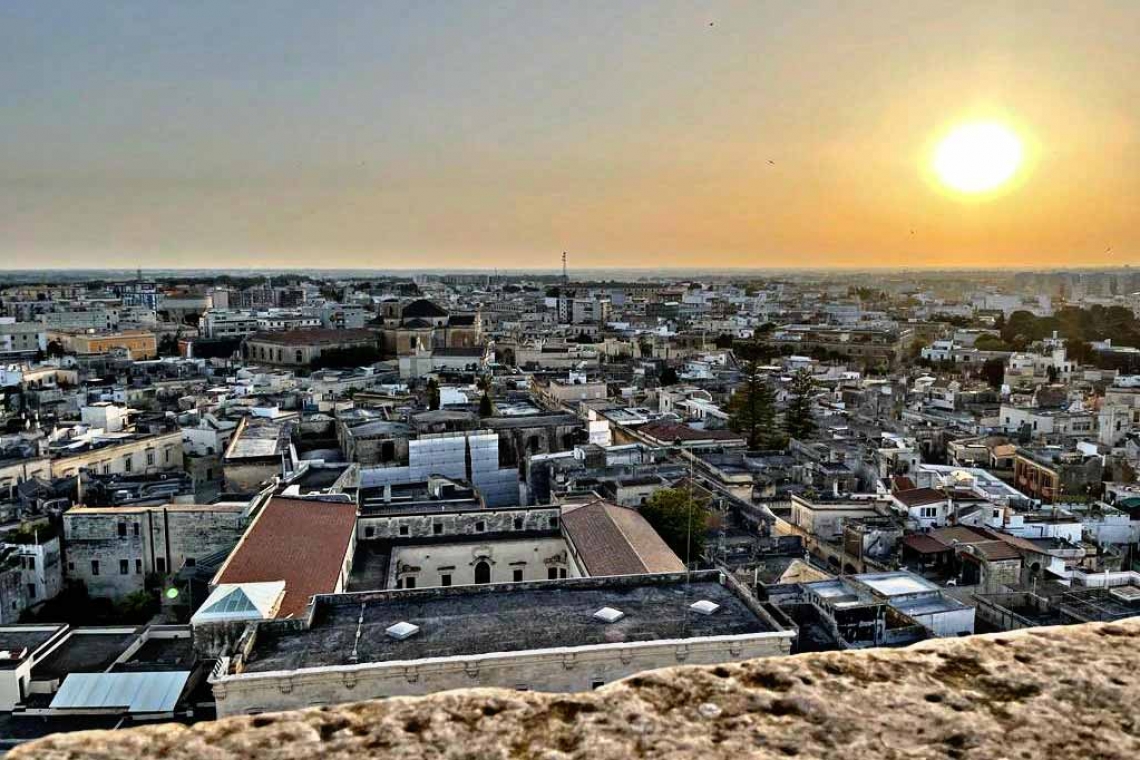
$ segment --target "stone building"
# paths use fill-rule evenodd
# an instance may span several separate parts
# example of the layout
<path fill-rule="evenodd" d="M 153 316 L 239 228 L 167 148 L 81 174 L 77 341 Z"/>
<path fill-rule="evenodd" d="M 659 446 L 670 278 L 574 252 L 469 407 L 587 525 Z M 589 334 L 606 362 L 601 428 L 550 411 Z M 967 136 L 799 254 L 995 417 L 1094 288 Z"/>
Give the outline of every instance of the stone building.
<path fill-rule="evenodd" d="M 307 329 L 281 332 L 259 332 L 249 337 L 244 344 L 244 353 L 251 362 L 276 366 L 297 367 L 308 367 L 324 353 L 331 350 L 378 349 L 379 345 L 376 332 L 365 329 Z"/>
<path fill-rule="evenodd" d="M 80 441 L 63 442 L 51 452 L 51 475 L 56 478 L 76 476 L 84 468 L 101 475 L 128 474 L 144 474 L 181 471 L 183 467 L 182 435 L 180 431 L 156 434 L 122 432 L 96 435 Z"/>
<path fill-rule="evenodd" d="M 60 342 L 67 351 L 79 354 L 104 354 L 119 348 L 128 352 L 133 360 L 148 359 L 157 356 L 157 338 L 154 332 L 139 330 L 124 330 L 119 332 L 99 333 L 54 331 L 48 333 L 48 339 Z"/>
<path fill-rule="evenodd" d="M 701 573 L 577 579 L 320 596 L 303 620 L 253 622 L 234 653 L 222 659 L 211 680 L 219 716 L 248 714 L 382 697 L 423 694 L 462 687 L 486 687 L 546 691 L 585 691 L 644 670 L 680 664 L 709 664 L 789 653 L 796 631 L 784 627 L 742 586 L 730 577 L 711 571 Z"/>
<path fill-rule="evenodd" d="M 297 453 L 292 442 L 293 420 L 279 421 L 248 417 L 242 419 L 222 457 L 224 487 L 232 493 L 254 493 L 266 481 L 275 476 L 281 476 L 292 469 L 297 460 Z"/>
<path fill-rule="evenodd" d="M 397 302 L 387 302 L 381 305 L 381 318 L 385 325 L 382 330 L 384 348 L 387 353 L 402 356 L 414 353 L 417 348 L 426 349 L 475 348 L 484 345 L 481 316 L 477 313 L 453 314 L 430 300 L 419 299 L 405 304 Z"/>
<path fill-rule="evenodd" d="M 117 599 L 143 588 L 149 574 L 165 577 L 194 562 L 196 558 L 232 548 L 242 536 L 247 520 L 247 503 L 220 503 L 212 505 L 177 505 L 97 508 L 74 507 L 63 514 L 63 524 L 66 553 L 65 577 L 84 582 L 91 596 Z"/>

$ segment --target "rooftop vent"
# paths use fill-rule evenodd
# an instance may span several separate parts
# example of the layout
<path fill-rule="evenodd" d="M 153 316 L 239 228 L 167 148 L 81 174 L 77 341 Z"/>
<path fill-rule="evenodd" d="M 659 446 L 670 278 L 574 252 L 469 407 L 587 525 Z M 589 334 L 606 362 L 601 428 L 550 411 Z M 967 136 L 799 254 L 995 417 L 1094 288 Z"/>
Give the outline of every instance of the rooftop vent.
<path fill-rule="evenodd" d="M 625 615 L 622 611 L 609 607 L 603 607 L 593 614 L 593 618 L 606 623 L 613 623 L 623 619 Z"/>
<path fill-rule="evenodd" d="M 711 615 L 717 611 L 720 607 L 720 605 L 708 600 L 701 600 L 690 605 L 690 609 L 695 612 L 702 615 Z"/>
<path fill-rule="evenodd" d="M 419 626 L 406 622 L 400 622 L 387 628 L 386 632 L 388 636 L 396 640 L 404 640 L 418 633 L 420 629 Z"/>

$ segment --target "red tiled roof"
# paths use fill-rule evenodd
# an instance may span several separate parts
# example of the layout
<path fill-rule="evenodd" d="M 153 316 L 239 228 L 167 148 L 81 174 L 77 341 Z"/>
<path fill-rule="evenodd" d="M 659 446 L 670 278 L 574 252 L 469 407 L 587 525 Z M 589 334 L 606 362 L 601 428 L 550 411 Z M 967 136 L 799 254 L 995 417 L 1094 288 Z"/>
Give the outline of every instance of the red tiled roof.
<path fill-rule="evenodd" d="M 285 594 L 277 614 L 278 618 L 302 616 L 313 594 L 334 593 L 355 531 L 356 509 L 355 504 L 335 503 L 301 499 L 273 498 L 265 505 L 215 579 L 215 583 L 235 583 L 285 581 Z"/>
<path fill-rule="evenodd" d="M 369 342 L 377 342 L 377 334 L 367 329 L 336 329 L 315 328 L 274 332 L 259 332 L 249 337 L 249 341 L 287 345 L 345 344 Z"/>
<path fill-rule="evenodd" d="M 903 491 L 915 489 L 916 485 L 910 477 L 903 475 L 893 476 L 892 483 L 892 491 Z"/>
<path fill-rule="evenodd" d="M 670 443 L 676 440 L 684 441 L 718 440 L 742 440 L 740 435 L 728 430 L 699 430 L 686 425 L 656 422 L 643 425 L 637 431 L 647 436 L 663 442 Z"/>
<path fill-rule="evenodd" d="M 922 534 L 911 534 L 904 537 L 903 542 L 905 546 L 921 554 L 937 554 L 952 551 L 952 549 L 928 535 Z"/>
<path fill-rule="evenodd" d="M 684 572 L 684 564 L 650 525 L 636 510 L 598 499 L 582 506 L 567 507 L 562 518 L 562 525 L 590 576 L 626 575 L 650 573 Z"/>
<path fill-rule="evenodd" d="M 907 490 L 897 491 L 892 494 L 893 497 L 907 507 L 911 507 L 942 502 L 946 502 L 947 498 L 945 494 L 937 490 L 929 488 L 916 488 Z"/>

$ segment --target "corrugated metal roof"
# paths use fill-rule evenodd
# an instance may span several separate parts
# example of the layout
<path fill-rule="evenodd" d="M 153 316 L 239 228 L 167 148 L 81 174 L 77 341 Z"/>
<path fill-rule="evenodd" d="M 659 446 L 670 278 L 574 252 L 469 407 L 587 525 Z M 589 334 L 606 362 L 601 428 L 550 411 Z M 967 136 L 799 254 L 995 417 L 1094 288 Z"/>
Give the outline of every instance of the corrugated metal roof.
<path fill-rule="evenodd" d="M 51 709 L 70 710 L 95 709 L 121 709 L 130 713 L 158 713 L 169 712 L 174 709 L 190 675 L 189 671 L 129 673 L 73 673 L 67 676 L 50 704 Z"/>

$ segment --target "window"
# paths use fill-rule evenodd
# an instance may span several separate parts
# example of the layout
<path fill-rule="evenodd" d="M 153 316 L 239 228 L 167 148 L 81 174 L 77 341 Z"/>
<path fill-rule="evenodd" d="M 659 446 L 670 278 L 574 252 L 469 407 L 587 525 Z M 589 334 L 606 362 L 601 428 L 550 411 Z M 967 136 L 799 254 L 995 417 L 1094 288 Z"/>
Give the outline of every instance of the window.
<path fill-rule="evenodd" d="M 123 466 L 124 472 L 131 472 L 133 468 L 133 461 L 131 455 L 124 456 L 124 461 Z"/>
<path fill-rule="evenodd" d="M 134 524 L 133 522 L 133 532 L 136 537 L 140 535 L 140 527 L 139 523 L 135 522 Z"/>
<path fill-rule="evenodd" d="M 373 538 L 375 534 L 375 528 L 371 526 L 367 526 L 364 530 L 364 534 L 366 538 Z"/>
<path fill-rule="evenodd" d="M 168 447 L 164 449 L 164 459 L 165 463 L 170 463 L 172 456 L 172 448 Z"/>
<path fill-rule="evenodd" d="M 522 517 L 515 517 L 514 520 L 514 530 L 522 530 L 523 528 L 524 522 Z"/>
<path fill-rule="evenodd" d="M 409 535 L 409 526 L 405 525 L 401 525 L 399 529 L 399 533 L 401 536 L 405 536 Z"/>
<path fill-rule="evenodd" d="M 559 520 L 558 516 L 552 516 L 550 519 L 550 525 L 551 529 L 557 529 L 559 526 Z"/>
<path fill-rule="evenodd" d="M 100 572 L 99 560 L 91 560 L 91 574 L 94 576 L 99 576 Z"/>
<path fill-rule="evenodd" d="M 552 567 L 548 569 L 548 579 L 553 580 L 558 579 L 558 568 Z"/>
<path fill-rule="evenodd" d="M 119 562 L 119 569 L 120 575 L 129 575 L 129 560 L 125 559 L 121 559 Z"/>
<path fill-rule="evenodd" d="M 559 568 L 559 579 L 563 579 L 567 578 L 568 574 L 567 568 L 563 567 L 564 568 Z"/>
<path fill-rule="evenodd" d="M 155 462 L 155 452 L 152 450 L 146 450 L 146 463 L 148 467 L 154 466 Z"/>
<path fill-rule="evenodd" d="M 513 570 L 513 582 L 519 582 L 523 581 L 523 571 L 520 567 Z"/>
<path fill-rule="evenodd" d="M 135 574 L 142 574 L 142 559 L 135 559 Z"/>
<path fill-rule="evenodd" d="M 126 523 L 121 522 L 117 524 L 118 537 L 127 537 L 127 528 Z"/>
<path fill-rule="evenodd" d="M 295 353 L 295 363 L 299 364 L 303 363 L 303 352 L 301 349 L 297 349 Z"/>
<path fill-rule="evenodd" d="M 71 561 L 70 560 L 67 564 L 67 568 L 69 572 L 74 572 L 75 570 L 75 563 Z"/>
<path fill-rule="evenodd" d="M 447 587 L 452 585 L 452 578 L 451 574 L 441 574 L 441 586 Z"/>
<path fill-rule="evenodd" d="M 485 531 L 485 523 L 482 521 L 477 521 L 475 524 L 475 531 L 480 533 Z"/>
<path fill-rule="evenodd" d="M 35 583 L 27 583 L 27 595 L 29 599 L 36 599 L 36 587 Z"/>
<path fill-rule="evenodd" d="M 159 556 L 156 560 L 156 571 L 159 573 L 166 573 L 166 565 L 165 558 Z"/>
<path fill-rule="evenodd" d="M 410 576 L 404 579 L 404 587 L 407 589 L 416 589 L 416 579 L 414 576 Z"/>
<path fill-rule="evenodd" d="M 109 462 L 103 463 L 102 468 L 102 474 L 107 475 L 111 473 L 111 466 Z"/>
<path fill-rule="evenodd" d="M 433 523 L 433 535 L 441 535 L 443 531 L 443 527 L 441 523 Z"/>
<path fill-rule="evenodd" d="M 923 518 L 933 518 L 937 516 L 937 507 L 932 506 L 928 507 L 922 507 L 920 510 L 920 516 Z"/>
<path fill-rule="evenodd" d="M 605 683 L 604 679 L 594 678 L 596 679 L 591 679 L 591 689 L 597 689 L 604 685 Z"/>

